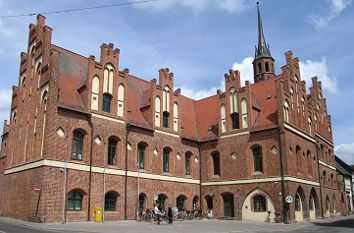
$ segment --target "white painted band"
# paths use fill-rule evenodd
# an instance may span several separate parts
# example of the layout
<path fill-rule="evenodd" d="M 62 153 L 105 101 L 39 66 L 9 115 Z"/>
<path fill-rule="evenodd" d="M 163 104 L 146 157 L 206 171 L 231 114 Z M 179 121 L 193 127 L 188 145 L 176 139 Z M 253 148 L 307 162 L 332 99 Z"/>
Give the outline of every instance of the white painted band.
<path fill-rule="evenodd" d="M 249 131 L 245 131 L 245 132 L 236 133 L 228 135 L 221 136 L 220 138 L 222 139 L 226 138 L 239 136 L 244 135 L 250 134 L 249 133 Z"/>
<path fill-rule="evenodd" d="M 180 136 L 175 134 L 170 133 L 158 130 L 155 129 L 155 132 L 158 133 L 170 136 L 178 138 L 180 138 Z"/>
<path fill-rule="evenodd" d="M 320 164 L 325 166 L 331 169 L 336 171 L 336 168 L 321 160 L 319 160 L 319 162 Z"/>
<path fill-rule="evenodd" d="M 305 133 L 301 131 L 286 123 L 284 123 L 284 127 L 290 131 L 306 139 L 311 142 L 316 143 L 316 140 Z"/>
<path fill-rule="evenodd" d="M 69 162 L 66 163 L 62 161 L 46 160 L 40 160 L 34 162 L 5 170 L 4 174 L 6 175 L 22 171 L 36 168 L 44 166 L 63 168 L 67 167 L 67 168 L 75 170 L 86 171 L 86 172 L 90 171 L 90 166 L 86 165 Z M 141 178 L 157 180 L 184 183 L 195 184 L 199 184 L 200 180 L 196 179 L 192 179 L 170 176 L 159 175 L 147 173 L 142 173 L 127 171 L 127 176 L 132 177 L 137 177 Z M 125 170 L 116 169 L 110 168 L 96 167 L 92 166 L 92 172 L 97 173 L 104 174 L 102 173 L 108 174 L 124 176 L 126 172 Z"/>
<path fill-rule="evenodd" d="M 321 135 L 317 133 L 316 132 L 316 136 L 317 136 L 322 140 L 324 141 L 331 146 L 334 147 L 334 144 L 325 138 Z"/>
<path fill-rule="evenodd" d="M 119 123 L 124 124 L 126 123 L 122 120 L 121 120 L 114 118 L 98 114 L 94 113 L 91 113 L 93 117 L 95 117 L 103 119 L 108 120 Z"/>
<path fill-rule="evenodd" d="M 244 184 L 258 183 L 275 182 L 279 182 L 281 181 L 281 177 L 270 177 L 270 178 L 250 179 L 232 180 L 228 181 L 210 182 L 202 183 L 202 186 L 223 185 L 227 185 Z M 317 186 L 319 186 L 319 183 L 317 182 L 311 181 L 293 177 L 284 177 L 284 181 L 289 181 L 306 184 Z"/>

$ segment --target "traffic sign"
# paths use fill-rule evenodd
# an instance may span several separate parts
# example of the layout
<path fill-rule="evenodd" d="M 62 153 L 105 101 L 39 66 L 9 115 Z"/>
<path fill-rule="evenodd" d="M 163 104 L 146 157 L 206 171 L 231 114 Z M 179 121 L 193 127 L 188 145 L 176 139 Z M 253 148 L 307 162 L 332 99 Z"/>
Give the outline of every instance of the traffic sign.
<path fill-rule="evenodd" d="M 39 185 L 34 185 L 34 190 L 33 188 L 34 193 L 39 194 L 41 191 L 41 186 Z"/>
<path fill-rule="evenodd" d="M 293 202 L 293 199 L 291 195 L 287 195 L 289 196 L 286 196 L 285 201 L 286 199 L 286 202 L 290 204 L 291 203 Z"/>

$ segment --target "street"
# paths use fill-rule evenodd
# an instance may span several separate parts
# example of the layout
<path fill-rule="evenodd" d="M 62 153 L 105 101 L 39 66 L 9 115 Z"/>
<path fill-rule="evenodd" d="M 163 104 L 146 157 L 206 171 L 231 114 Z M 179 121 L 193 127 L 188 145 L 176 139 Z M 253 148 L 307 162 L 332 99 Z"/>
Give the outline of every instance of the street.
<path fill-rule="evenodd" d="M 161 225 L 157 225 L 153 223 L 146 222 L 126 221 L 108 222 L 104 223 L 84 222 L 79 222 L 62 224 L 60 223 L 46 224 L 32 223 L 6 218 L 0 218 L 0 233 L 29 233 L 60 232 L 97 233 L 102 232 L 109 233 L 113 232 L 134 233 L 146 233 L 150 232 L 157 233 L 174 232 L 193 233 L 197 232 L 210 233 L 230 233 L 253 232 L 257 233 L 266 232 L 319 232 L 338 233 L 353 232 L 354 226 L 354 215 L 347 217 L 340 217 L 332 219 L 322 219 L 315 222 L 305 222 L 290 224 L 281 224 L 245 221 L 221 220 L 197 220 L 177 221 L 170 225 L 165 223 Z"/>

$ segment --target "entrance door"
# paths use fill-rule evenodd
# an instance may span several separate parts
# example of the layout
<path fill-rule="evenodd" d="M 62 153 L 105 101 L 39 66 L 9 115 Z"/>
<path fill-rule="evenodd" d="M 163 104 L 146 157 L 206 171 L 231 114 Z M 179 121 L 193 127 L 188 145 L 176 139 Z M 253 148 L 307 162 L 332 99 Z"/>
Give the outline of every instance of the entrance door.
<path fill-rule="evenodd" d="M 224 217 L 234 217 L 234 206 L 233 195 L 229 194 L 230 195 L 226 195 L 223 197 L 224 201 Z"/>

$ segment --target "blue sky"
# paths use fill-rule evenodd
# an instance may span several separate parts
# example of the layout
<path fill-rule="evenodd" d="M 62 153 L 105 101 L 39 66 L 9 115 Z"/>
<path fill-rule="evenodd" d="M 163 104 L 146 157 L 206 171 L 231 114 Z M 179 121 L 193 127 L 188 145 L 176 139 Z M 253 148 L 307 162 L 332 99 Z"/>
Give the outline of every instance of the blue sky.
<path fill-rule="evenodd" d="M 175 87 L 182 87 L 182 94 L 195 98 L 200 98 L 217 93 L 216 89 L 223 89 L 223 74 L 232 68 L 240 69 L 243 82 L 248 79 L 252 80 L 252 63 L 254 52 L 254 47 L 257 43 L 257 23 L 256 0 L 161 0 L 156 2 L 109 8 L 97 10 L 46 15 L 46 24 L 53 28 L 52 43 L 86 56 L 95 55 L 98 60 L 101 43 L 113 42 L 120 50 L 120 69 L 129 68 L 131 73 L 147 80 L 157 78 L 159 68 L 168 67 L 175 75 Z M 316 74 L 322 82 L 329 112 L 332 116 L 333 131 L 337 154 L 350 164 L 354 153 L 354 104 L 353 79 L 354 49 L 354 12 L 352 0 L 298 0 L 294 1 L 274 0 L 263 0 L 260 5 L 266 39 L 270 45 L 272 54 L 276 61 L 277 73 L 285 63 L 284 53 L 289 50 L 301 60 L 302 79 L 308 80 Z M 37 22 L 35 16 L 0 19 L 0 65 L 1 69 L 0 86 L 0 121 L 8 119 L 11 99 L 11 85 L 18 85 L 19 55 L 21 51 L 26 51 L 28 24 Z M 65 1 L 43 0 L 0 0 L 0 8 L 1 16 L 78 8 L 121 3 L 134 0 L 77 0 Z"/>

